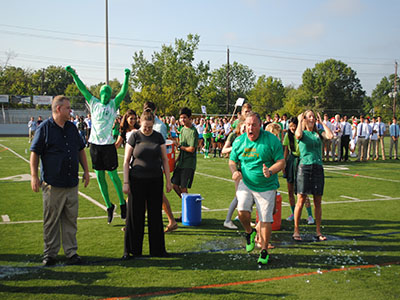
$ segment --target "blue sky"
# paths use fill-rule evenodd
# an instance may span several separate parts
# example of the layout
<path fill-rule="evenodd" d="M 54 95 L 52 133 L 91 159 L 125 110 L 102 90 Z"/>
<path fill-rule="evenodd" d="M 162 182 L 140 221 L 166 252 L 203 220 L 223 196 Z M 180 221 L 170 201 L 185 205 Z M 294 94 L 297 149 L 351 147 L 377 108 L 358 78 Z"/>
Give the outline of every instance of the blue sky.
<path fill-rule="evenodd" d="M 264 75 L 280 78 L 284 85 L 300 85 L 303 71 L 329 58 L 341 60 L 356 71 L 363 87 L 369 95 L 382 78 L 394 73 L 394 60 L 400 61 L 400 28 L 399 23 L 400 1 L 345 0 L 307 1 L 283 0 L 279 1 L 259 0 L 130 0 L 109 0 L 110 74 L 110 78 L 123 79 L 123 69 L 131 66 L 133 53 L 142 49 L 148 58 L 164 44 L 172 44 L 176 38 L 184 38 L 190 33 L 200 35 L 200 43 L 195 60 L 209 61 L 213 70 L 226 63 L 226 48 L 230 47 L 230 60 L 249 66 L 257 76 Z M 44 68 L 50 65 L 72 65 L 88 86 L 105 80 L 105 22 L 104 18 L 105 0 L 34 0 L 2 0 L 2 18 L 0 22 L 0 62 L 3 66 L 9 56 L 9 64 L 34 69 Z"/>

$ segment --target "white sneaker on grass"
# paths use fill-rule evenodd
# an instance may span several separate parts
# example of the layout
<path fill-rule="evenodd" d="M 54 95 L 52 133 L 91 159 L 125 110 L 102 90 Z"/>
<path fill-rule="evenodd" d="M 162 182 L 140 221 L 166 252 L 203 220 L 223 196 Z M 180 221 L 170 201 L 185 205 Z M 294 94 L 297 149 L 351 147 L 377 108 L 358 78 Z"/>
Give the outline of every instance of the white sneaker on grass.
<path fill-rule="evenodd" d="M 225 221 L 223 225 L 225 225 L 223 226 L 229 229 L 238 229 L 238 227 L 231 221 Z"/>
<path fill-rule="evenodd" d="M 294 219 L 294 214 L 292 214 L 285 220 L 289 221 L 293 221 Z"/>

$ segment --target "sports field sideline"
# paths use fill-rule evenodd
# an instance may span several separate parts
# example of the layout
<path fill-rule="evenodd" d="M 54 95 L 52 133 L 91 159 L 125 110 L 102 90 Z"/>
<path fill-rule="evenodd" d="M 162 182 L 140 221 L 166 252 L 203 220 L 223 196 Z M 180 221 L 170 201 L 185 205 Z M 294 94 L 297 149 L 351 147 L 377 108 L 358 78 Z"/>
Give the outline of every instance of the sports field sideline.
<path fill-rule="evenodd" d="M 80 206 L 78 226 L 78 253 L 87 262 L 80 266 L 65 266 L 61 250 L 59 264 L 54 267 L 41 267 L 41 255 L 43 250 L 42 231 L 42 206 L 41 193 L 33 193 L 30 188 L 29 149 L 27 138 L 10 138 L 0 137 L 0 241 L 0 298 L 5 299 L 91 299 L 114 298 L 171 299 L 207 299 L 281 299 L 398 299 L 400 294 L 400 219 L 399 215 L 400 185 L 399 161 L 390 160 L 362 163 L 325 163 L 325 190 L 323 198 L 323 232 L 329 239 L 325 242 L 313 242 L 315 226 L 303 224 L 302 229 L 303 242 L 297 244 L 291 239 L 293 224 L 285 220 L 289 213 L 286 182 L 280 175 L 280 190 L 283 198 L 282 229 L 273 233 L 272 241 L 276 248 L 270 251 L 272 261 L 261 269 L 257 264 L 258 251 L 247 254 L 244 249 L 243 231 L 238 222 L 239 230 L 229 230 L 222 226 L 230 202 L 234 195 L 234 187 L 227 164 L 227 159 L 218 158 L 205 160 L 199 155 L 196 173 L 191 193 L 200 193 L 203 197 L 202 225 L 197 227 L 180 226 L 177 231 L 166 235 L 166 249 L 172 256 L 168 258 L 151 258 L 147 256 L 127 262 L 119 260 L 123 253 L 123 221 L 117 216 L 111 225 L 107 224 L 104 206 L 96 181 L 93 177 L 87 189 L 80 187 Z M 173 192 L 167 194 L 176 217 L 180 215 L 181 201 Z M 111 199 L 117 204 L 115 191 L 110 187 Z M 123 149 L 120 149 L 120 172 L 122 168 Z M 145 236 L 144 254 L 148 254 L 148 244 Z"/>

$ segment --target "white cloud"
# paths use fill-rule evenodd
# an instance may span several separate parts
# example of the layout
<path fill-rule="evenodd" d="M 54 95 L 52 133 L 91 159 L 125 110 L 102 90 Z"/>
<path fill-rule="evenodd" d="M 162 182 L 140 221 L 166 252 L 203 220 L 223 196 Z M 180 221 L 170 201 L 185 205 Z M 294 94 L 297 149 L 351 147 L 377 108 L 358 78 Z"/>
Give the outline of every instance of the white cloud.
<path fill-rule="evenodd" d="M 327 13 L 332 15 L 339 16 L 349 17 L 359 13 L 359 12 L 363 10 L 363 5 L 360 0 L 330 0 L 321 8 L 326 11 L 327 11 Z"/>
<path fill-rule="evenodd" d="M 223 40 L 228 44 L 232 43 L 238 40 L 237 34 L 233 32 L 228 32 L 223 35 Z"/>
<path fill-rule="evenodd" d="M 275 38 L 269 39 L 268 43 L 278 47 L 296 46 L 318 41 L 325 33 L 325 28 L 324 24 L 316 22 L 317 23 L 312 23 L 306 24 L 289 32 L 286 36 Z"/>
<path fill-rule="evenodd" d="M 259 2 L 259 0 L 242 0 L 242 2 L 243 2 L 247 5 L 254 8 L 254 7 L 258 6 Z"/>

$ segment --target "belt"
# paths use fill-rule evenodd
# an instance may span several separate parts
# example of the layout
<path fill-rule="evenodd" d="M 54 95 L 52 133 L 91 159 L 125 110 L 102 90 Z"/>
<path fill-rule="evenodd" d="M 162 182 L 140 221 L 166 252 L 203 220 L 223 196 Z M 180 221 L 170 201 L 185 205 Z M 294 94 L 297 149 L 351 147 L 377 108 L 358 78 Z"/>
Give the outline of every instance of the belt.
<path fill-rule="evenodd" d="M 365 136 L 357 136 L 360 138 L 365 138 Z"/>

